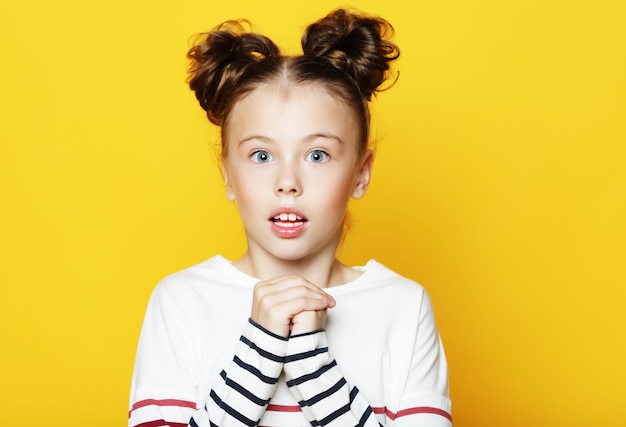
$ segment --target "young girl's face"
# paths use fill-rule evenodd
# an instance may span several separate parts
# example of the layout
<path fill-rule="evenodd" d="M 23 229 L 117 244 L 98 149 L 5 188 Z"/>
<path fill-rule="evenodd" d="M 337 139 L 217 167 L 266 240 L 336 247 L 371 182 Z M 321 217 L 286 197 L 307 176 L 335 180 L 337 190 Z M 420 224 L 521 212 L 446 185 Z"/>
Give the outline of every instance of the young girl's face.
<path fill-rule="evenodd" d="M 229 116 L 225 142 L 228 155 L 223 161 L 226 190 L 230 199 L 236 201 L 245 228 L 249 254 L 259 257 L 271 257 L 288 261 L 298 261 L 321 255 L 334 256 L 340 237 L 349 197 L 361 198 L 367 189 L 372 165 L 372 152 L 358 149 L 358 125 L 350 108 L 319 85 L 292 86 L 287 89 L 281 86 L 269 84 L 258 88 L 236 103 Z"/>

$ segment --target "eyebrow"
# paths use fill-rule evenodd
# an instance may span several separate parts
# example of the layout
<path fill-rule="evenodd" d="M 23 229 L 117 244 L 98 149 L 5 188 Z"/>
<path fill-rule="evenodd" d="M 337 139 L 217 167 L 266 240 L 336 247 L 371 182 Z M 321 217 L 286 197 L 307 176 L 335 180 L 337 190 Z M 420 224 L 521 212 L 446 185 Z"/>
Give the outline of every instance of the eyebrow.
<path fill-rule="evenodd" d="M 331 140 L 343 146 L 344 142 L 339 136 L 331 133 L 316 133 L 307 136 L 301 141 L 305 143 L 309 143 L 315 140 L 320 138 L 327 139 Z M 238 146 L 241 146 L 253 140 L 259 140 L 266 143 L 270 143 L 274 140 L 266 136 L 260 135 L 251 135 L 246 137 L 239 141 Z"/>

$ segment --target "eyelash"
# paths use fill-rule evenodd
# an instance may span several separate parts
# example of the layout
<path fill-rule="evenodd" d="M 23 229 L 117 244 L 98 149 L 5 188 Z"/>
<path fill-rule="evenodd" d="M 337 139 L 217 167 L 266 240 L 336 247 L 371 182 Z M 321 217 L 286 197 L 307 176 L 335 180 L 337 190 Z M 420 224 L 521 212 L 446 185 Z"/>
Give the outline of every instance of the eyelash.
<path fill-rule="evenodd" d="M 314 149 L 309 152 L 306 157 L 307 159 L 311 159 L 311 156 L 315 154 L 321 154 L 323 158 L 321 161 L 312 161 L 312 163 L 324 163 L 328 161 L 330 157 L 328 153 L 321 149 Z"/>
<path fill-rule="evenodd" d="M 266 163 L 273 158 L 272 157 L 271 155 L 268 151 L 264 150 L 257 150 L 252 153 L 250 157 L 254 163 Z M 267 159 L 263 160 L 260 160 L 258 156 L 263 155 L 267 156 Z"/>
<path fill-rule="evenodd" d="M 312 163 L 319 164 L 324 163 L 328 161 L 330 157 L 328 153 L 321 149 L 315 149 L 307 153 L 305 159 Z M 270 161 L 273 157 L 268 151 L 264 150 L 258 150 L 253 152 L 250 156 L 251 160 L 256 163 L 266 163 Z M 312 157 L 314 155 L 321 155 L 322 159 L 320 160 L 313 160 Z M 261 156 L 267 157 L 264 159 L 258 158 Z"/>

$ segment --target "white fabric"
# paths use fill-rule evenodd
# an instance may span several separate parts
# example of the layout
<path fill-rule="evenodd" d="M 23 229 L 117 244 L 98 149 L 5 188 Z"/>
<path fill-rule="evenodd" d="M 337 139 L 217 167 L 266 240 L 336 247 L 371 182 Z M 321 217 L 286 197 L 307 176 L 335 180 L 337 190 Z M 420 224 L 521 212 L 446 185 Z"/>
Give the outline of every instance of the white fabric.
<path fill-rule="evenodd" d="M 350 387 L 358 387 L 360 400 L 353 405 L 370 405 L 380 423 L 385 426 L 451 427 L 446 360 L 434 319 L 431 303 L 425 291 L 420 285 L 393 272 L 374 260 L 358 268 L 363 274 L 355 280 L 346 284 L 325 289 L 337 300 L 337 306 L 329 310 L 326 331 L 308 337 L 294 339 L 282 342 L 251 326 L 248 320 L 251 307 L 253 286 L 259 281 L 243 273 L 221 256 L 216 257 L 167 277 L 155 289 L 149 303 L 140 339 L 132 382 L 129 412 L 129 427 L 162 419 L 164 423 L 151 425 L 185 425 L 196 411 L 205 407 L 212 389 L 222 398 L 225 385 L 219 373 L 224 370 L 230 374 L 233 356 L 242 352 L 240 338 L 242 334 L 259 346 L 276 354 L 294 354 L 288 348 L 301 345 L 308 348 L 327 344 L 329 357 L 337 362 L 331 378 L 345 378 Z M 308 408 L 303 411 L 298 408 L 298 392 L 288 388 L 282 374 L 276 387 L 260 391 L 257 395 L 272 394 L 270 405 L 262 416 L 259 426 L 310 426 Z M 305 364 L 293 362 L 284 365 L 291 377 L 307 371 Z M 261 360 L 253 363 L 265 364 L 270 371 L 276 373 L 281 370 L 275 363 Z M 332 406 L 335 402 L 319 402 L 318 407 Z M 218 425 L 228 425 L 223 417 L 222 421 L 210 420 Z M 311 393 L 302 387 L 300 392 Z M 305 363 L 318 363 L 311 359 Z"/>

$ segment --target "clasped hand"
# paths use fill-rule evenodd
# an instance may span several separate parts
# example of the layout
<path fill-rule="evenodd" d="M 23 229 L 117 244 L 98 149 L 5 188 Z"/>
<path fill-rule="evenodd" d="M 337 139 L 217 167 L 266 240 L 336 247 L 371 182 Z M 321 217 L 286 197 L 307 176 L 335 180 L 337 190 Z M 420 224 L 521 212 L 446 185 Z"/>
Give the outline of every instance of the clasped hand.
<path fill-rule="evenodd" d="M 259 282 L 255 285 L 252 306 L 251 319 L 271 332 L 284 337 L 310 332 L 324 328 L 326 323 L 326 312 L 328 308 L 334 307 L 336 303 L 333 297 L 325 292 L 320 288 L 302 277 L 294 275 Z"/>

